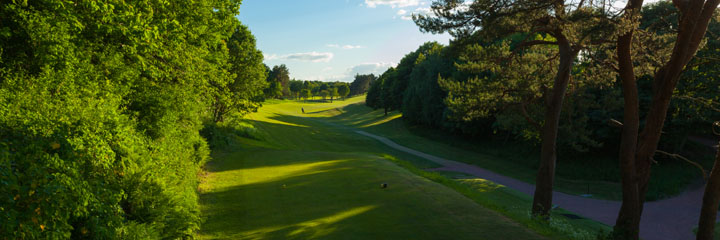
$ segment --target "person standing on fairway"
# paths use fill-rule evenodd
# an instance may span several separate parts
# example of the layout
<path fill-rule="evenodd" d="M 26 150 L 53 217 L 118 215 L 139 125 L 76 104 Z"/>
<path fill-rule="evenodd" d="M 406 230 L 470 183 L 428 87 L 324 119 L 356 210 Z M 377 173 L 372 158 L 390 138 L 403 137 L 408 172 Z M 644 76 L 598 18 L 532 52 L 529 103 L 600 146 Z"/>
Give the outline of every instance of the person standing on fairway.
<path fill-rule="evenodd" d="M 304 114 L 305 113 L 304 108 L 301 107 L 302 113 Z"/>

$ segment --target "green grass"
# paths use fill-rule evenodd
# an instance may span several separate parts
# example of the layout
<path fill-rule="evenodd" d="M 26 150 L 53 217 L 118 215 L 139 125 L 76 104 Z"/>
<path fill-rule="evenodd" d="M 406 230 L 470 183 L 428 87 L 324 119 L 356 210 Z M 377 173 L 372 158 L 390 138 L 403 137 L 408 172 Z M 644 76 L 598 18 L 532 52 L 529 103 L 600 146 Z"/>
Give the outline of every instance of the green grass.
<path fill-rule="evenodd" d="M 392 112 L 385 116 L 382 110 L 373 110 L 361 104 L 355 104 L 336 110 L 342 113 L 331 117 L 332 122 L 360 128 L 368 132 L 386 137 L 400 144 L 432 155 L 476 165 L 507 176 L 530 183 L 535 182 L 539 154 L 538 147 L 512 141 L 498 141 L 482 139 L 470 139 L 432 128 L 411 126 L 406 125 L 398 112 Z M 590 193 L 594 198 L 616 200 L 621 200 L 618 166 L 613 154 L 600 155 L 593 153 L 579 156 L 560 156 L 556 171 L 555 189 L 569 194 L 578 195 Z M 698 170 L 681 160 L 663 159 L 659 164 L 654 164 L 648 196 L 649 200 L 661 199 L 679 194 L 689 185 L 701 177 Z M 698 158 L 703 165 L 711 166 L 712 162 L 704 158 Z"/>
<path fill-rule="evenodd" d="M 408 163 L 393 158 L 389 155 L 387 158 L 408 169 L 412 172 L 429 179 L 442 184 L 455 190 L 472 199 L 483 206 L 501 213 L 546 236 L 557 239 L 595 239 L 606 236 L 612 230 L 609 226 L 597 223 L 596 221 L 584 218 L 568 220 L 567 215 L 570 214 L 577 216 L 573 213 L 560 208 L 553 210 L 551 217 L 549 222 L 541 221 L 531 218 L 529 210 L 533 199 L 530 196 L 496 183 L 470 175 L 454 172 L 430 172 L 419 169 Z"/>
<path fill-rule="evenodd" d="M 223 150 L 215 150 L 200 187 L 202 214 L 205 220 L 198 237 L 204 239 L 444 239 L 571 239 L 576 234 L 602 229 L 604 225 L 592 221 L 571 225 L 546 224 L 530 220 L 527 213 L 530 205 L 529 197 L 498 186 L 489 191 L 472 182 L 467 183 L 426 172 L 420 169 L 439 167 L 437 164 L 395 150 L 367 137 L 354 133 L 355 128 L 331 119 L 344 113 L 343 107 L 349 104 L 361 102 L 364 96 L 331 103 L 307 103 L 291 101 L 274 101 L 266 104 L 260 111 L 249 116 L 246 124 L 252 125 L 252 137 L 234 137 Z M 380 189 L 380 183 L 388 183 L 388 189 Z M 302 115 L 301 106 L 308 113 Z"/>

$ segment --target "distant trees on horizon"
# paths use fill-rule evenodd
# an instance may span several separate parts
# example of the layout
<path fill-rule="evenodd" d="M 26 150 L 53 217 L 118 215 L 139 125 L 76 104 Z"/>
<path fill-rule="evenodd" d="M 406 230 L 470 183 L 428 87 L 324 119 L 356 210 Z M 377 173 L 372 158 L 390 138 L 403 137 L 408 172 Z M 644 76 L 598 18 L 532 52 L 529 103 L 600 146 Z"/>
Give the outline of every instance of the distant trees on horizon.
<path fill-rule="evenodd" d="M 276 99 L 313 99 L 316 97 L 322 97 L 323 100 L 329 98 L 331 102 L 336 98 L 345 98 L 349 96 L 353 96 L 365 94 L 368 90 L 371 83 L 377 79 L 374 74 L 356 74 L 355 79 L 350 83 L 338 81 L 331 82 L 289 79 L 290 72 L 286 65 L 282 64 L 271 68 L 265 64 L 265 71 L 267 72 L 266 87 L 263 91 L 265 98 Z"/>

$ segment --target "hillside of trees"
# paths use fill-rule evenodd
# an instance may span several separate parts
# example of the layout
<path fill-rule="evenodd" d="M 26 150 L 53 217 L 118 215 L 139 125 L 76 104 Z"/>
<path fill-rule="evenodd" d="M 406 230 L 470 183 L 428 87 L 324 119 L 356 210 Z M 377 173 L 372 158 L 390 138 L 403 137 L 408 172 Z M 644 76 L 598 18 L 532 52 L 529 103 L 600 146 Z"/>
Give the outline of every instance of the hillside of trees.
<path fill-rule="evenodd" d="M 10 239 L 181 239 L 192 237 L 201 222 L 198 206 L 198 175 L 209 156 L 208 141 L 200 134 L 202 129 L 256 110 L 264 96 L 266 73 L 261 52 L 256 49 L 254 36 L 237 19 L 240 1 L 202 0 L 190 2 L 181 1 L 170 4 L 163 1 L 68 2 L 64 1 L 6 1 L 0 4 L 0 196 L 0 237 Z"/>

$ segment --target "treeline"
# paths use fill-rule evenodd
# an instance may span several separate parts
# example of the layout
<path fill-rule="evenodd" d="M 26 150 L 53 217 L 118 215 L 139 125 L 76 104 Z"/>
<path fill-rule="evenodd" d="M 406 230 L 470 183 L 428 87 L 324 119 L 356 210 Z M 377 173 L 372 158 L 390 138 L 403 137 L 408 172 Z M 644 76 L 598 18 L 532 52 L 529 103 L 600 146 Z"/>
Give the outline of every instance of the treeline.
<path fill-rule="evenodd" d="M 539 144 L 545 105 L 556 71 L 552 57 L 557 54 L 557 47 L 545 46 L 533 51 L 524 51 L 522 57 L 523 63 L 504 62 L 498 65 L 490 62 L 507 58 L 529 37 L 525 34 L 517 34 L 492 41 L 454 41 L 448 46 L 433 42 L 426 43 L 404 57 L 397 66 L 386 70 L 371 86 L 366 99 L 366 105 L 375 109 L 398 110 L 403 113 L 403 119 L 410 123 L 442 128 L 446 130 L 471 136 L 499 138 L 503 139 L 509 135 L 516 139 Z M 621 132 L 610 120 L 622 119 L 623 109 L 621 84 L 610 71 L 600 72 L 598 64 L 605 64 L 608 59 L 600 60 L 589 55 L 578 60 L 572 70 L 572 82 L 566 94 L 563 108 L 564 116 L 560 120 L 559 147 L 564 154 L 577 154 L 589 152 L 601 152 L 618 149 L 617 135 Z M 696 58 L 682 74 L 675 98 L 670 105 L 662 148 L 681 153 L 689 135 L 709 135 L 712 128 L 699 128 L 695 126 L 709 126 L 720 117 L 718 106 L 720 96 L 715 91 L 720 88 L 716 65 L 712 60 L 720 50 L 720 39 L 708 38 L 706 45 L 698 51 Z M 644 7 L 641 29 L 659 34 L 670 34 L 672 23 L 677 23 L 677 16 L 672 6 L 666 1 Z M 638 78 L 640 100 L 645 106 L 650 102 L 652 94 L 652 72 L 646 72 Z M 720 23 L 712 21 L 707 35 L 720 35 Z M 548 36 L 535 35 L 535 39 L 552 38 Z M 666 41 L 664 51 L 669 47 Z"/>
<path fill-rule="evenodd" d="M 717 2 L 695 5 L 693 9 L 677 7 L 665 0 L 639 9 L 643 1 L 630 1 L 623 14 L 618 15 L 604 5 L 547 4 L 523 1 L 496 5 L 491 2 L 473 1 L 461 6 L 457 1 L 438 0 L 431 5 L 435 15 L 414 15 L 415 22 L 423 31 L 435 33 L 448 32 L 455 37 L 448 46 L 428 42 L 405 56 L 396 67 L 388 69 L 371 85 L 365 104 L 376 109 L 400 110 L 406 122 L 434 127 L 485 139 L 502 139 L 513 138 L 531 143 L 541 150 L 533 212 L 533 216 L 549 216 L 553 182 L 557 154 L 572 155 L 589 152 L 600 154 L 621 152 L 621 166 L 624 201 L 613 235 L 618 239 L 637 239 L 640 218 L 650 175 L 650 166 L 653 161 L 670 159 L 657 152 L 682 152 L 689 135 L 711 135 L 713 122 L 720 119 L 720 82 L 717 78 L 717 59 L 720 48 L 720 24 L 709 16 L 716 15 Z M 716 201 L 708 204 L 718 211 Z M 699 41 L 705 36 L 709 36 L 706 41 Z"/>
<path fill-rule="evenodd" d="M 327 82 L 289 79 L 289 69 L 283 64 L 278 66 L 274 66 L 272 69 L 267 66 L 265 66 L 267 72 L 269 73 L 267 79 L 267 87 L 264 89 L 265 97 L 271 99 L 312 99 L 319 97 L 326 101 L 329 98 L 331 102 L 336 98 L 345 98 L 349 96 L 354 96 L 363 94 L 367 92 L 370 85 L 376 78 L 373 74 L 356 74 L 355 79 L 349 84 L 345 82 Z"/>
<path fill-rule="evenodd" d="M 120 1 L 107 2 L 89 1 L 72 2 L 49 0 L 45 1 L 6 1 L 0 4 L 0 196 L 0 236 L 9 239 L 190 239 L 201 223 L 198 206 L 198 172 L 209 156 L 208 142 L 199 133 L 205 127 L 256 110 L 263 98 L 266 75 L 262 53 L 256 49 L 254 36 L 237 19 L 240 1 L 207 0 L 195 1 Z"/>

